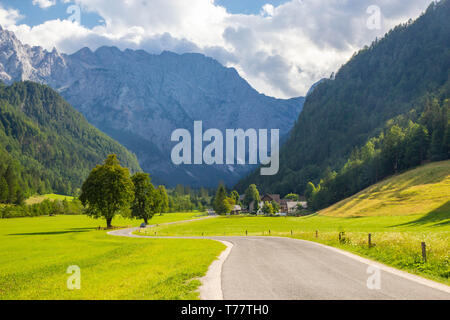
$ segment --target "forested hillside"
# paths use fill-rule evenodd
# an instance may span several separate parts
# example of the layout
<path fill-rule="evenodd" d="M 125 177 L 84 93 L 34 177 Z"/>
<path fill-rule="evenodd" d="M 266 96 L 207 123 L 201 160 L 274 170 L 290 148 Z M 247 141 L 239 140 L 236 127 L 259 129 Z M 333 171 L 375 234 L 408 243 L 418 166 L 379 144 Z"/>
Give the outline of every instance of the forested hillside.
<path fill-rule="evenodd" d="M 0 203 L 18 203 L 27 195 L 34 193 L 43 193 L 54 192 L 64 194 L 72 194 L 79 188 L 91 169 L 105 158 L 107 154 L 115 153 L 124 165 L 134 171 L 140 170 L 136 157 L 118 143 L 89 124 L 81 114 L 76 111 L 55 92 L 49 87 L 30 82 L 20 82 L 7 86 L 0 83 Z"/>
<path fill-rule="evenodd" d="M 312 209 L 321 209 L 348 197 L 386 177 L 420 165 L 425 161 L 436 161 L 450 159 L 450 127 L 449 123 L 450 109 L 450 100 L 445 100 L 442 104 L 436 99 L 428 102 L 425 110 L 417 122 L 413 122 L 413 116 L 400 116 L 388 122 L 387 127 L 380 135 L 371 139 L 362 147 L 353 151 L 347 162 L 339 172 L 335 172 L 328 169 L 317 187 L 310 181 L 305 193 Z"/>
<path fill-rule="evenodd" d="M 236 187 L 241 191 L 252 182 L 265 192 L 286 194 L 292 192 L 304 194 L 309 180 L 317 185 L 321 179 L 330 180 L 337 174 L 332 172 L 341 170 L 348 161 L 361 160 L 361 151 L 372 148 L 374 153 L 384 152 L 388 156 L 392 150 L 398 150 L 398 158 L 382 171 L 376 171 L 368 177 L 362 175 L 357 177 L 365 181 L 348 186 L 339 194 L 332 194 L 324 203 L 330 203 L 343 196 L 359 191 L 361 187 L 374 182 L 386 175 L 414 165 L 424 160 L 439 160 L 448 157 L 448 140 L 444 140 L 448 133 L 448 104 L 445 100 L 450 96 L 450 1 L 445 0 L 432 4 L 423 15 L 414 22 L 410 21 L 393 29 L 382 39 L 376 41 L 353 56 L 351 60 L 339 70 L 334 77 L 320 83 L 307 99 L 304 108 L 287 142 L 281 150 L 280 161 L 280 172 L 273 177 L 259 176 L 259 169 L 240 182 Z M 415 140 L 409 143 L 411 151 L 406 151 L 405 142 L 409 139 Z M 372 138 L 376 138 L 365 149 L 360 149 Z M 410 146 L 415 143 L 423 145 L 415 149 Z M 419 148 L 424 154 L 414 153 Z M 425 141 L 415 141 L 417 134 L 417 138 Z M 422 135 L 424 127 L 427 132 Z M 401 155 L 400 152 L 409 152 Z"/>

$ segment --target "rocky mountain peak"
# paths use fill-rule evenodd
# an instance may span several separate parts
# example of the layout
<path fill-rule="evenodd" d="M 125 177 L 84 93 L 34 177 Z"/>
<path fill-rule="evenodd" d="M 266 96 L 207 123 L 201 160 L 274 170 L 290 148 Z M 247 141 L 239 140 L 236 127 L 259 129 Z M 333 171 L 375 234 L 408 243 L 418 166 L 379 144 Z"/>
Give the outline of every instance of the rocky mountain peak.
<path fill-rule="evenodd" d="M 4 30 L 0 32 L 2 50 L 0 54 L 0 79 L 8 83 L 20 80 L 29 80 L 47 84 L 58 90 L 66 100 L 82 113 L 91 123 L 123 144 L 137 155 L 142 168 L 169 185 L 180 183 L 193 185 L 216 186 L 220 179 L 231 185 L 250 170 L 252 166 L 174 166 L 169 158 L 172 146 L 170 136 L 174 129 L 181 128 L 192 130 L 194 120 L 202 120 L 205 128 L 230 129 L 280 129 L 280 136 L 286 136 L 296 120 L 302 108 L 304 99 L 277 99 L 260 94 L 243 79 L 234 68 L 224 67 L 216 60 L 199 53 L 178 54 L 167 51 L 157 54 L 151 54 L 141 50 L 121 50 L 116 47 L 103 46 L 94 51 L 84 47 L 72 55 L 61 54 L 55 49 L 49 52 L 42 48 L 23 45 L 11 32 Z"/>

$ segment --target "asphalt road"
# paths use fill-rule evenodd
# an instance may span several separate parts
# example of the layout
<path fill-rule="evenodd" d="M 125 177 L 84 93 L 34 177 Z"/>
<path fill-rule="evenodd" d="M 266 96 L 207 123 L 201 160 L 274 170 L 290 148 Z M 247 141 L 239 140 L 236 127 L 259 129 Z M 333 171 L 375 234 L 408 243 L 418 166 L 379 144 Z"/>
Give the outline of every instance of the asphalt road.
<path fill-rule="evenodd" d="M 291 300 L 360 299 L 378 300 L 383 299 L 450 299 L 450 287 L 441 285 L 448 288 L 446 292 L 384 270 L 380 270 L 380 289 L 369 289 L 367 285 L 368 278 L 374 274 L 368 272 L 368 267 L 374 263 L 368 264 L 354 257 L 345 255 L 328 247 L 305 241 L 301 241 L 287 238 L 263 237 L 235 238 L 219 238 L 233 243 L 233 249 L 223 265 L 222 274 L 222 289 L 224 299 L 244 299 L 269 300 L 286 299 Z M 377 283 L 370 281 L 371 285 Z"/>
<path fill-rule="evenodd" d="M 450 287 L 394 269 L 340 250 L 311 242 L 287 238 L 269 237 L 214 237 L 201 239 L 208 239 L 232 242 L 233 246 L 221 269 L 221 289 L 224 300 L 320 300 L 337 299 L 356 300 L 439 299 L 450 300 Z M 131 236 L 132 228 L 110 232 L 110 234 L 124 236 Z M 371 278 L 372 290 L 367 285 L 370 276 Z M 379 273 L 379 282 L 374 274 Z M 369 270 L 370 266 L 377 266 L 377 268 Z"/>

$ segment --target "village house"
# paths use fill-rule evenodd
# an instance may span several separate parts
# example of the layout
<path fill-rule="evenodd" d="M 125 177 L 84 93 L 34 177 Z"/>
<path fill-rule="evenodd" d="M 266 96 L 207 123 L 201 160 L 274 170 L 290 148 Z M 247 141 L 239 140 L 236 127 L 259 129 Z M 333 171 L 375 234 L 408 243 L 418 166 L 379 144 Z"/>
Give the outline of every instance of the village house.
<path fill-rule="evenodd" d="M 295 201 L 288 199 L 281 199 L 280 195 L 278 194 L 265 194 L 261 199 L 263 205 L 266 201 L 270 202 L 274 201 L 275 202 L 280 206 L 280 211 L 281 215 L 289 214 L 293 214 L 298 210 L 296 209 L 300 206 L 305 209 L 307 208 L 307 203 L 305 197 L 299 197 L 299 201 Z"/>
<path fill-rule="evenodd" d="M 301 196 L 299 197 L 299 201 L 295 201 L 288 199 L 281 199 L 280 194 L 264 194 L 261 198 L 259 205 L 260 211 L 257 213 L 262 214 L 261 208 L 263 207 L 265 202 L 275 202 L 279 205 L 280 209 L 279 215 L 293 214 L 296 212 L 298 207 L 300 206 L 305 209 L 307 208 L 307 203 L 305 197 Z M 249 212 L 253 212 L 254 203 L 251 203 L 249 207 Z M 243 202 L 245 196 L 240 194 L 240 201 Z"/>
<path fill-rule="evenodd" d="M 232 207 L 231 215 L 239 215 L 241 213 L 242 209 L 240 205 L 234 205 L 233 209 Z"/>

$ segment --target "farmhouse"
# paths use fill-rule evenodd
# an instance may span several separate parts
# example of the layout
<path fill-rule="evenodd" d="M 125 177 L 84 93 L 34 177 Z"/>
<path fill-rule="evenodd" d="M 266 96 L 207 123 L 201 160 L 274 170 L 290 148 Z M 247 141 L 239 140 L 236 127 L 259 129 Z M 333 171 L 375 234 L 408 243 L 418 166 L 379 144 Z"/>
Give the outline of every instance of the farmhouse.
<path fill-rule="evenodd" d="M 281 205 L 281 199 L 279 194 L 265 194 L 261 199 L 262 202 L 270 202 L 274 201 L 280 205 Z"/>
<path fill-rule="evenodd" d="M 294 201 L 290 199 L 281 199 L 280 194 L 264 194 L 261 198 L 259 205 L 260 211 L 263 206 L 265 202 L 276 202 L 279 206 L 281 215 L 294 214 L 297 210 L 298 207 L 307 208 L 307 203 L 305 197 L 301 196 L 299 197 L 299 201 Z M 253 213 L 254 203 L 250 203 L 249 207 L 249 211 Z M 245 197 L 244 195 L 240 195 L 240 201 L 243 202 Z M 241 208 L 239 212 L 243 209 Z"/>
<path fill-rule="evenodd" d="M 231 214 L 233 215 L 237 215 L 241 213 L 242 209 L 240 205 L 234 205 L 234 207 L 232 209 Z"/>

